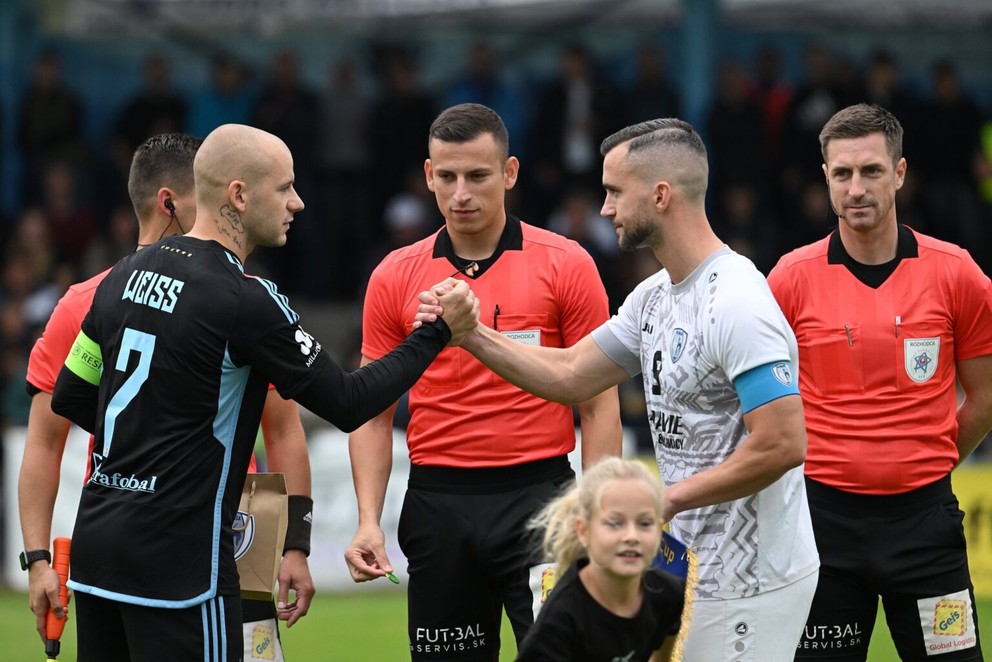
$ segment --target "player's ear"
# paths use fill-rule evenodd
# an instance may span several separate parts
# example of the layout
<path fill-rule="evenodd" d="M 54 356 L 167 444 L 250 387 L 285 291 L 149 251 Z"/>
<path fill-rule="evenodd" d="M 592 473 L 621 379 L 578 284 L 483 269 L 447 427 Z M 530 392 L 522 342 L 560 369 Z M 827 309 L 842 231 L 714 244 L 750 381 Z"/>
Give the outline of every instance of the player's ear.
<path fill-rule="evenodd" d="M 168 187 L 162 187 L 158 189 L 156 196 L 156 205 L 158 212 L 167 217 L 171 217 L 175 212 L 174 198 L 178 196 Z"/>
<path fill-rule="evenodd" d="M 907 160 L 903 157 L 897 162 L 895 167 L 896 183 L 896 188 L 897 190 L 901 189 L 904 183 L 907 169 Z"/>
<path fill-rule="evenodd" d="M 663 180 L 656 183 L 653 192 L 653 200 L 655 208 L 662 213 L 667 211 L 671 202 L 672 194 L 672 187 L 669 182 Z"/>
<path fill-rule="evenodd" d="M 241 214 L 246 210 L 248 202 L 248 191 L 246 183 L 241 180 L 234 180 L 229 183 L 227 190 L 229 204 Z"/>
<path fill-rule="evenodd" d="M 517 179 L 519 172 L 519 160 L 513 156 L 508 157 L 504 166 L 504 175 L 505 189 L 508 190 L 512 189 Z"/>
<path fill-rule="evenodd" d="M 429 158 L 424 161 L 424 169 L 427 186 L 431 192 L 435 192 L 434 183 L 434 174 L 431 160 Z"/>

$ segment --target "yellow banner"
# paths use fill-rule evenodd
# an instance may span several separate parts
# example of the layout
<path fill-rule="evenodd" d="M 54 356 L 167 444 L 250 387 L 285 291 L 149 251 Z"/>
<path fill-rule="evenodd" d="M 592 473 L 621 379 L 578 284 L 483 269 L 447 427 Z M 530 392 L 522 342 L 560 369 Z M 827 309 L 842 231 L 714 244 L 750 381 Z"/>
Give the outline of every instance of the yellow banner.
<path fill-rule="evenodd" d="M 965 514 L 964 525 L 968 548 L 970 570 L 977 598 L 992 598 L 992 466 L 984 463 L 979 463 L 964 466 L 955 470 L 952 475 L 953 489 Z"/>

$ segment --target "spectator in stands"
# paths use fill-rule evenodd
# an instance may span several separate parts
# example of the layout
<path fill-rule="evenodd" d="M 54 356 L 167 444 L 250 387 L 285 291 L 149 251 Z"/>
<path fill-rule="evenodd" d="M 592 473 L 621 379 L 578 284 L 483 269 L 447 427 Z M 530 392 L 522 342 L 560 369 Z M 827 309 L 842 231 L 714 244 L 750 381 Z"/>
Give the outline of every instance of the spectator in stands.
<path fill-rule="evenodd" d="M 749 83 L 750 88 L 749 93 L 761 105 L 765 126 L 765 137 L 764 150 L 771 166 L 778 169 L 781 156 L 780 151 L 784 121 L 792 99 L 793 91 L 790 84 L 783 75 L 781 50 L 775 45 L 765 44 L 757 51 L 754 78 Z"/>
<path fill-rule="evenodd" d="M 135 250 L 138 234 L 136 230 L 137 222 L 132 205 L 121 205 L 116 207 L 111 211 L 107 227 L 96 237 L 83 257 L 81 275 L 87 278 L 111 267 L 122 258 Z"/>
<path fill-rule="evenodd" d="M 58 250 L 74 268 L 80 269 L 82 259 L 99 230 L 99 218 L 91 203 L 84 194 L 80 181 L 81 174 L 71 162 L 61 161 L 50 164 L 43 173 L 43 191 L 42 208 L 49 222 L 53 240 Z"/>
<path fill-rule="evenodd" d="M 173 88 L 171 63 L 165 55 L 154 52 L 144 60 L 142 67 L 143 86 L 125 105 L 116 120 L 112 139 L 114 152 L 120 152 L 121 168 L 125 183 L 135 149 L 152 135 L 182 131 L 187 122 L 187 102 L 183 95 Z M 124 190 L 124 203 L 129 204 Z"/>
<path fill-rule="evenodd" d="M 530 219 L 545 219 L 566 190 L 572 186 L 600 188 L 600 158 L 597 150 L 600 142 L 623 123 L 621 98 L 617 89 L 597 74 L 592 55 L 582 43 L 572 42 L 561 48 L 558 75 L 544 86 L 539 95 L 529 137 L 532 167 L 522 174 L 529 185 L 527 199 Z"/>
<path fill-rule="evenodd" d="M 250 84 L 248 72 L 244 63 L 234 56 L 226 53 L 221 53 L 214 56 L 211 61 L 209 85 L 192 96 L 188 113 L 186 132 L 201 138 L 220 125 L 228 123 L 247 124 L 250 120 L 255 99 Z"/>
<path fill-rule="evenodd" d="M 252 111 L 252 125 L 277 136 L 285 142 L 293 156 L 296 190 L 303 199 L 316 202 L 319 198 L 315 193 L 319 150 L 320 103 L 318 95 L 304 80 L 298 55 L 290 50 L 281 50 L 274 53 L 265 83 Z M 274 272 L 274 278 L 287 293 L 300 295 L 314 301 L 325 298 L 330 285 L 330 275 L 326 267 L 326 258 L 322 240 L 323 210 L 311 208 L 294 230 L 294 241 L 290 241 L 283 251 L 267 251 L 262 257 Z"/>
<path fill-rule="evenodd" d="M 759 102 L 749 94 L 747 75 L 742 67 L 737 61 L 727 60 L 720 64 L 713 105 L 709 111 L 706 122 L 708 141 L 711 148 L 710 169 L 711 189 L 718 197 L 728 186 L 740 184 L 757 187 L 766 184 L 770 170 L 765 149 L 765 119 Z"/>
<path fill-rule="evenodd" d="M 19 104 L 19 115 L 16 139 L 23 165 L 22 203 L 27 204 L 38 203 L 42 196 L 41 182 L 48 167 L 55 162 L 66 162 L 78 165 L 84 161 L 86 151 L 83 140 L 83 106 L 76 92 L 65 85 L 62 79 L 62 60 L 55 51 L 44 51 L 35 61 L 32 68 L 30 80 Z"/>
<path fill-rule="evenodd" d="M 776 219 L 772 218 L 765 207 L 760 193 L 756 186 L 745 182 L 733 182 L 716 193 L 717 200 L 714 206 L 713 224 L 729 247 L 736 252 L 750 259 L 762 274 L 767 275 L 782 252 L 783 243 Z"/>
<path fill-rule="evenodd" d="M 574 240 L 588 252 L 595 262 L 609 299 L 611 312 L 616 311 L 628 290 L 621 290 L 616 280 L 616 268 L 615 264 L 620 252 L 616 237 L 616 231 L 611 221 L 600 214 L 599 191 L 575 187 L 568 190 L 548 218 L 547 229 Z"/>
<path fill-rule="evenodd" d="M 371 220 L 372 236 L 382 236 L 385 204 L 392 196 L 405 188 L 407 174 L 415 167 L 423 167 L 424 137 L 436 114 L 437 101 L 432 93 L 425 88 L 421 80 L 421 70 L 414 53 L 391 49 L 381 53 L 377 68 L 380 85 L 379 93 L 373 102 L 369 118 L 369 145 L 376 184 Z"/>
<path fill-rule="evenodd" d="M 832 114 L 841 108 L 833 83 L 833 55 L 824 43 L 815 41 L 807 45 L 803 57 L 804 77 L 797 86 L 785 118 L 782 140 L 782 180 L 786 190 L 794 192 L 800 189 L 803 181 L 812 177 L 817 172 L 822 160 L 816 147 L 819 131 Z"/>
<path fill-rule="evenodd" d="M 526 109 L 527 103 L 516 85 L 510 83 L 500 67 L 502 61 L 496 49 L 490 42 L 483 40 L 476 40 L 469 45 L 465 68 L 448 87 L 444 97 L 444 106 L 449 107 L 463 103 L 479 103 L 495 110 L 503 120 L 510 136 L 523 136 L 526 129 L 527 114 Z M 514 153 L 524 161 L 527 157 L 524 144 L 514 146 Z"/>
<path fill-rule="evenodd" d="M 940 223 L 934 226 L 939 238 L 967 247 L 981 247 L 988 239 L 985 226 L 987 222 L 981 215 L 975 167 L 981 148 L 980 138 L 982 115 L 977 103 L 963 88 L 954 64 L 948 60 L 938 60 L 931 68 L 931 95 L 924 101 L 921 116 L 926 119 L 928 130 L 923 132 L 916 144 L 915 160 L 927 184 L 921 191 L 927 217 Z"/>
<path fill-rule="evenodd" d="M 322 146 L 319 154 L 321 183 L 317 194 L 318 208 L 323 210 L 320 223 L 325 233 L 325 244 L 331 252 L 328 269 L 331 273 L 330 296 L 337 299 L 351 299 L 364 281 L 360 276 L 363 260 L 379 236 L 372 232 L 373 225 L 370 221 L 372 186 L 370 179 L 372 155 L 369 146 L 369 122 L 372 98 L 362 78 L 362 71 L 357 60 L 349 54 L 336 60 L 329 66 L 327 86 L 321 93 L 320 132 Z"/>
<path fill-rule="evenodd" d="M 643 41 L 638 45 L 635 55 L 635 76 L 632 84 L 623 91 L 622 111 L 625 123 L 632 124 L 661 117 L 681 117 L 681 102 L 680 95 L 669 80 L 666 55 L 660 44 L 653 41 Z"/>
<path fill-rule="evenodd" d="M 891 52 L 879 50 L 870 55 L 865 76 L 865 88 L 864 101 L 884 107 L 896 116 L 907 131 L 912 131 L 919 121 L 919 102 L 907 89 L 902 78 L 901 67 L 895 56 Z M 917 138 L 907 135 L 904 148 L 911 154 Z"/>

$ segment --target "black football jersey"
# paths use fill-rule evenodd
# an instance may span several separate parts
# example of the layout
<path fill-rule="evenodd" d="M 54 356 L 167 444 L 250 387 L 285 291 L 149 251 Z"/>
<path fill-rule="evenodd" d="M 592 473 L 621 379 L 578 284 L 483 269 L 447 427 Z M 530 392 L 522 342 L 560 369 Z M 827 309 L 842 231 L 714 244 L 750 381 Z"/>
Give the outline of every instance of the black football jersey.
<path fill-rule="evenodd" d="M 270 382 L 284 397 L 294 399 L 343 429 L 350 431 L 387 407 L 409 388 L 451 336 L 443 322 L 413 333 L 395 352 L 353 373 L 344 372 L 300 323 L 288 301 L 269 280 L 246 275 L 238 258 L 216 242 L 173 236 L 120 261 L 100 285 L 81 331 L 98 346 L 103 362 L 98 389 L 77 378 L 66 366 L 59 375 L 52 408 L 84 426 L 89 420 L 96 435 L 91 477 L 83 489 L 73 535 L 71 585 L 76 590 L 142 605 L 179 608 L 195 605 L 218 594 L 235 595 L 239 592 L 231 529 Z"/>

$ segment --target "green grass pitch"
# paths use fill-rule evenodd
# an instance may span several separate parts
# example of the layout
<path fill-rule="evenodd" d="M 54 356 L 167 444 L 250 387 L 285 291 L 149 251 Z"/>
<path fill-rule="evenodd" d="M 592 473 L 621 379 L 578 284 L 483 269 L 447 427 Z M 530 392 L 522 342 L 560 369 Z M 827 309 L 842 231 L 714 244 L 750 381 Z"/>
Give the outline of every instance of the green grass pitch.
<path fill-rule="evenodd" d="M 362 660 L 381 662 L 402 662 L 408 659 L 405 625 L 405 599 L 402 590 L 384 591 L 369 590 L 343 594 L 318 594 L 307 615 L 290 630 L 281 629 L 283 646 L 288 662 L 351 662 Z M 44 648 L 34 629 L 34 620 L 29 610 L 26 594 L 0 590 L 0 660 L 7 662 L 45 662 Z M 898 662 L 884 623 L 880 616 L 870 650 L 869 662 Z M 75 631 L 70 610 L 70 621 L 62 641 L 62 651 L 58 658 L 59 662 L 75 662 Z M 505 618 L 502 630 L 502 661 L 512 661 L 517 651 Z M 980 630 L 987 632 L 992 625 L 992 600 L 979 601 Z"/>

